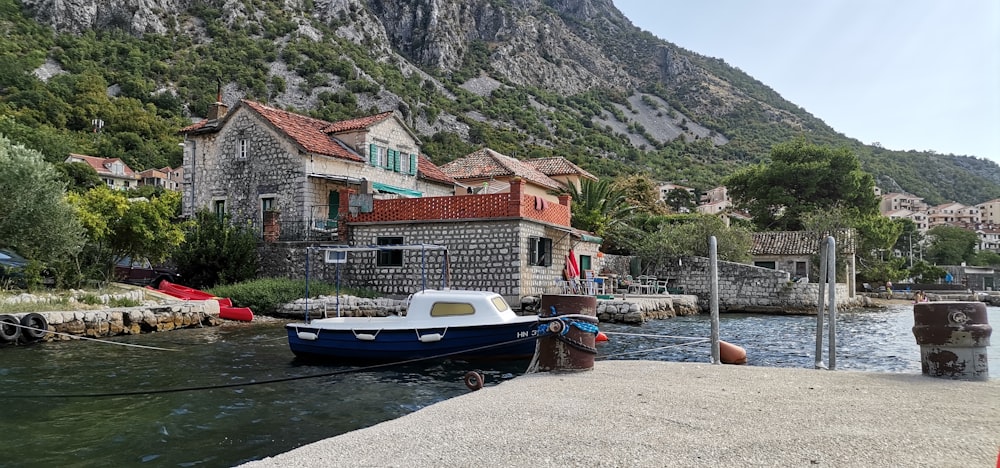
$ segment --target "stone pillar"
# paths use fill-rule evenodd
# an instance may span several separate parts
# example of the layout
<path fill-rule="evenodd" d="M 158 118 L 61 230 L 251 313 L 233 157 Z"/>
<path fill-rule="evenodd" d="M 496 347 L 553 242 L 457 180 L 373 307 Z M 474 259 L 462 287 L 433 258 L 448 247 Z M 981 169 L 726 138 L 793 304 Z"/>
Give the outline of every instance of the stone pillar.
<path fill-rule="evenodd" d="M 271 210 L 263 212 L 263 233 L 264 241 L 271 243 L 276 242 L 280 236 L 280 224 L 279 220 L 280 216 L 280 212 Z"/>
<path fill-rule="evenodd" d="M 518 177 L 511 180 L 510 185 L 510 197 L 508 203 L 507 215 L 510 217 L 521 217 L 521 207 L 525 181 Z"/>

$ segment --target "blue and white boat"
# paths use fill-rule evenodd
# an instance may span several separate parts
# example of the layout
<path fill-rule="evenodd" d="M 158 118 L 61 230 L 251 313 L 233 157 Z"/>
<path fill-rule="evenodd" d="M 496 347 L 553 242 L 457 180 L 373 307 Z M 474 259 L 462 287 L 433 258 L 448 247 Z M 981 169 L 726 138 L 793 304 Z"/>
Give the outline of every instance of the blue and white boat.
<path fill-rule="evenodd" d="M 410 297 L 406 314 L 383 317 L 341 317 L 317 319 L 301 323 L 286 324 L 290 349 L 298 357 L 342 361 L 397 362 L 431 358 L 476 359 L 530 359 L 535 351 L 539 320 L 537 316 L 518 316 L 500 295 L 486 291 L 444 290 L 429 289 L 415 293 Z"/>

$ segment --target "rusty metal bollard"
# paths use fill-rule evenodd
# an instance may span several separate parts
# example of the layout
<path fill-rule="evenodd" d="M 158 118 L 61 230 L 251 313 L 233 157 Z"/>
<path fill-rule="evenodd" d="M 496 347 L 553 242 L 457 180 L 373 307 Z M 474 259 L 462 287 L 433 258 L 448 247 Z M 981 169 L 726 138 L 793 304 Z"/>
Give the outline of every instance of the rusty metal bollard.
<path fill-rule="evenodd" d="M 597 332 L 597 300 L 595 296 L 573 295 L 542 295 L 540 315 L 542 326 L 545 330 L 538 341 L 537 364 L 536 371 L 574 371 L 589 370 L 593 369 L 596 352 L 595 340 Z"/>
<path fill-rule="evenodd" d="M 979 302 L 927 302 L 914 304 L 914 324 L 912 331 L 921 349 L 921 365 L 923 374 L 935 377 L 968 380 L 987 380 L 989 376 L 987 348 L 990 344 L 991 327 L 988 322 L 986 304 Z"/>

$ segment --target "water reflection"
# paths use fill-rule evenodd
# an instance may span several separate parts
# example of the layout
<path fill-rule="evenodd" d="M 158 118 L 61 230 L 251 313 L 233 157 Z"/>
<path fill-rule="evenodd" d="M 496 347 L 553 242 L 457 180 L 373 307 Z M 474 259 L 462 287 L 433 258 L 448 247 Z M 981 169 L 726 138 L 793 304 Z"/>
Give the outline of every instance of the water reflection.
<path fill-rule="evenodd" d="M 82 341 L 0 348 L 0 397 L 5 402 L 0 427 L 7 449 L 0 461 L 2 467 L 99 466 L 227 466 L 284 452 L 301 445 L 396 418 L 429 405 L 468 392 L 463 383 L 465 371 L 482 370 L 487 386 L 522 374 L 526 362 L 485 366 L 481 363 L 439 362 L 338 374 L 351 368 L 297 362 L 288 349 L 283 326 L 277 322 L 178 331 L 120 338 L 116 341 L 171 348 L 177 351 L 152 351 Z M 838 369 L 920 373 L 919 352 L 912 335 L 912 311 L 908 306 L 894 309 L 841 313 L 838 322 Z M 815 317 L 726 314 L 721 317 L 721 338 L 747 348 L 750 365 L 812 368 L 814 357 Z M 660 348 L 671 343 L 659 337 L 611 335 L 611 342 L 599 346 L 600 358 L 709 362 L 709 344 L 665 349 L 643 354 L 609 357 L 623 352 Z M 653 335 L 709 336 L 710 324 L 707 315 L 650 322 L 641 327 L 601 324 L 603 331 Z M 202 387 L 207 389 L 135 396 L 48 398 L 43 395 L 92 394 Z M 229 388 L 206 387 L 318 375 L 300 380 Z M 994 379 L 1000 372 L 1000 346 L 990 347 Z M 1000 323 L 996 308 L 990 308 L 991 323 Z"/>

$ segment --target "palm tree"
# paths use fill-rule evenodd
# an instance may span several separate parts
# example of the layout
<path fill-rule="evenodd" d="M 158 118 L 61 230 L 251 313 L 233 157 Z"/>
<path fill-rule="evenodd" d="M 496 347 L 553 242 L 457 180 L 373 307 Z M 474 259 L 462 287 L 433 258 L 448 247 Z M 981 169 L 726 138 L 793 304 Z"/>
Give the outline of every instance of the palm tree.
<path fill-rule="evenodd" d="M 594 181 L 589 179 L 583 179 L 579 189 L 573 184 L 569 185 L 567 192 L 572 198 L 572 227 L 590 232 L 602 237 L 626 225 L 636 207 L 629 204 L 624 191 L 615 187 L 609 180 Z"/>

